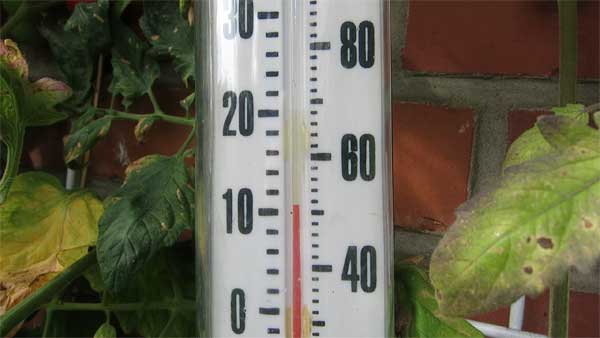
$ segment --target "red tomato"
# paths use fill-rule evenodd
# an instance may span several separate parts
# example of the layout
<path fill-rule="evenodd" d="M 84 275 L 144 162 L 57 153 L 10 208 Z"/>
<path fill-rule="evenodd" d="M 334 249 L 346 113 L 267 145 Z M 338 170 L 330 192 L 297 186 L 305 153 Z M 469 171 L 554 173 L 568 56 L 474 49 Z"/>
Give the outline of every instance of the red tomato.
<path fill-rule="evenodd" d="M 66 2 L 69 9 L 72 11 L 74 10 L 77 4 L 82 3 L 89 3 L 97 1 L 95 0 L 67 0 Z"/>

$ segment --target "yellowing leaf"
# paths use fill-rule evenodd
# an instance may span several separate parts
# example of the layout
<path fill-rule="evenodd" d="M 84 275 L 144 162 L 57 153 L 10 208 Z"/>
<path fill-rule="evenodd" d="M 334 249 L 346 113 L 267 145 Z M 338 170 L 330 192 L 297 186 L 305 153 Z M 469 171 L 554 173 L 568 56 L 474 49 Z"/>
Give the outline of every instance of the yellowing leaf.
<path fill-rule="evenodd" d="M 545 141 L 554 147 L 550 153 L 506 170 L 498 187 L 475 197 L 459 209 L 456 222 L 446 234 L 432 256 L 430 271 L 432 283 L 436 287 L 440 310 L 447 314 L 463 316 L 491 310 L 510 303 L 524 294 L 536 295 L 552 285 L 572 266 L 584 271 L 592 266 L 600 254 L 600 165 L 600 133 L 584 125 L 572 122 L 571 118 L 564 116 L 545 116 L 536 125 Z"/>
<path fill-rule="evenodd" d="M 0 206 L 0 314 L 20 301 L 88 252 L 88 247 L 95 244 L 98 233 L 97 223 L 103 211 L 102 203 L 86 191 L 66 192 L 55 177 L 41 172 L 30 172 L 17 176 L 5 203 Z"/>

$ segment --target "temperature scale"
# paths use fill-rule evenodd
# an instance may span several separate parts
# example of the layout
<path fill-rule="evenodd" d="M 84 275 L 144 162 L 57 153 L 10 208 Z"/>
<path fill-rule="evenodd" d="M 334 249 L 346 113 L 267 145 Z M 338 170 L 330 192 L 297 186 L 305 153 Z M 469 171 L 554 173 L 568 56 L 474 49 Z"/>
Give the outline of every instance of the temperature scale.
<path fill-rule="evenodd" d="M 390 182 L 389 73 L 387 4 L 381 0 L 207 0 L 197 2 L 198 88 L 199 133 L 198 176 L 198 271 L 201 308 L 199 321 L 203 335 L 213 337 L 393 337 L 392 250 Z"/>

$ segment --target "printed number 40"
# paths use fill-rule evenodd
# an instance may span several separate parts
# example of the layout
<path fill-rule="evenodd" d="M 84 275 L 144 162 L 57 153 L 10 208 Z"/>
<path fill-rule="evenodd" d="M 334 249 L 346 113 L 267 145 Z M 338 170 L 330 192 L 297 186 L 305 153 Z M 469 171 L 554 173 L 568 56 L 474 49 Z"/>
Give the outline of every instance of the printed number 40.
<path fill-rule="evenodd" d="M 357 246 L 349 246 L 346 255 L 341 277 L 342 280 L 351 282 L 351 291 L 356 293 L 359 280 L 360 284 L 362 290 L 367 293 L 373 292 L 376 288 L 377 280 L 376 251 L 373 246 L 364 246 L 360 251 L 360 262 L 358 262 L 358 250 Z"/>

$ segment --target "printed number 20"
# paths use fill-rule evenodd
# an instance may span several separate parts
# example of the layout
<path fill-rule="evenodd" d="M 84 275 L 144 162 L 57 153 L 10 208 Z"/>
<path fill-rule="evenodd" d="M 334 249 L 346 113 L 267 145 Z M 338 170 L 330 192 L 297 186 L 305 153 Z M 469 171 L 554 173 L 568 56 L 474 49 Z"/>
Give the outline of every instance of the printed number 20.
<path fill-rule="evenodd" d="M 365 68 L 369 68 L 374 65 L 375 57 L 374 58 L 375 50 L 375 31 L 373 23 L 370 21 L 363 21 L 359 24 L 358 31 L 358 49 L 356 45 L 357 39 L 357 27 L 353 22 L 347 21 L 341 25 L 340 32 L 340 38 L 342 43 L 341 52 L 341 62 L 342 66 L 349 69 L 354 67 L 358 61 L 361 67 Z"/>

